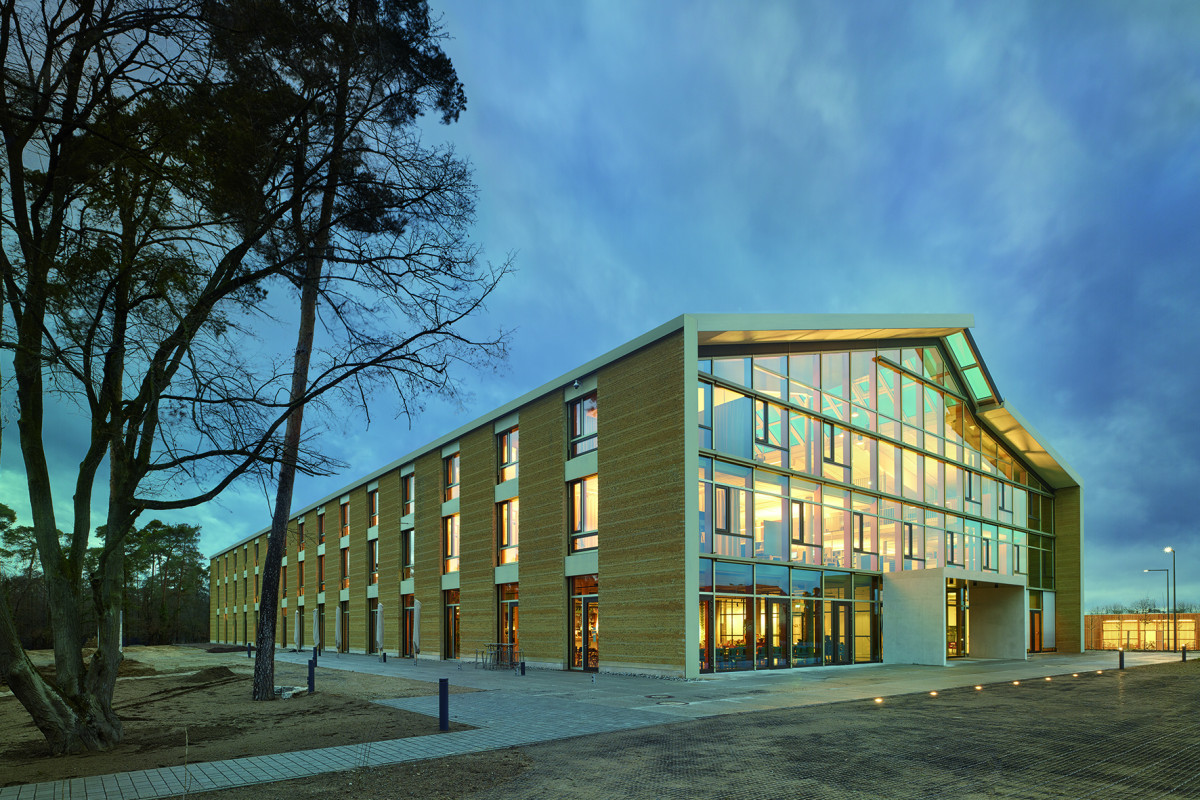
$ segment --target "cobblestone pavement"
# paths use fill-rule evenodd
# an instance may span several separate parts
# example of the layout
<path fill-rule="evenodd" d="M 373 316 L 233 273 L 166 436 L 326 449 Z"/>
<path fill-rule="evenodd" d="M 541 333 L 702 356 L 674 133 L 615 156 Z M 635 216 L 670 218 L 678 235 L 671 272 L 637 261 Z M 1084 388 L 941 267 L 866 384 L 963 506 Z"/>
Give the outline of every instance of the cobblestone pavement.
<path fill-rule="evenodd" d="M 601 736 L 563 745 L 545 745 L 549 765 L 559 752 L 566 777 L 543 777 L 541 785 L 503 791 L 506 797 L 690 797 L 717 779 L 724 797 L 811 796 L 791 772 L 796 764 L 790 753 L 822 754 L 818 764 L 831 767 L 863 756 L 841 724 L 800 738 L 784 737 L 752 746 L 747 738 L 757 729 L 777 735 L 801 707 L 865 699 L 873 720 L 918 701 L 910 697 L 875 705 L 873 698 L 966 687 L 958 691 L 972 697 L 972 686 L 1115 667 L 1113 653 L 1033 658 L 1028 661 L 962 661 L 949 668 L 884 665 L 733 674 L 686 682 L 649 678 L 536 670 L 521 677 L 510 671 L 476 670 L 455 662 L 393 660 L 385 664 L 370 656 L 323 656 L 319 666 L 434 681 L 445 676 L 453 684 L 485 690 L 451 697 L 450 717 L 477 729 L 404 739 L 1 788 L 0 800 L 41 800 L 45 798 L 154 798 L 282 780 L 361 766 L 380 766 L 560 740 L 568 737 Z M 893 746 L 878 752 L 873 763 L 885 765 L 907 762 L 929 748 L 910 750 L 926 727 L 947 733 L 936 753 L 975 747 L 965 735 L 947 732 L 946 719 L 938 715 L 910 733 L 897 732 Z M 437 697 L 380 701 L 395 707 L 437 716 Z M 1128 665 L 1177 660 L 1172 654 L 1128 654 Z M 749 765 L 768 769 L 764 776 L 728 781 Z M 940 796 L 940 794 L 811 794 L 824 797 Z M 1190 763 L 1200 763 L 1200 738 L 1193 724 L 1191 735 Z M 308 654 L 280 653 L 279 660 L 302 664 Z M 1039 798 L 1075 796 L 1057 794 L 997 795 Z M 581 747 L 604 756 L 580 760 Z M 1017 720 L 1030 717 L 1027 709 L 1015 709 Z M 936 763 L 922 767 L 952 775 Z M 539 769 L 518 781 L 534 781 Z M 833 744 L 828 753 L 814 743 Z M 1122 741 L 1119 730 L 1105 734 Z M 913 774 L 901 771 L 903 785 Z M 1108 794 L 1097 797 L 1153 796 Z M 596 789 L 615 780 L 611 790 Z M 982 752 L 997 752 L 990 744 Z"/>

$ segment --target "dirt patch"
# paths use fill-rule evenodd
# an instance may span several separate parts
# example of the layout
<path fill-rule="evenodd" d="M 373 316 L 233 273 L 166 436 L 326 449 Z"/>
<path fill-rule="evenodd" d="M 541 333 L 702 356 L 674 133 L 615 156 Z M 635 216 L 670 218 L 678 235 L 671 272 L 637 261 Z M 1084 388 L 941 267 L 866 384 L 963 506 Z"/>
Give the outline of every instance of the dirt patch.
<path fill-rule="evenodd" d="M 114 708 L 123 721 L 125 736 L 120 746 L 109 752 L 48 758 L 45 741 L 25 710 L 12 695 L 0 698 L 0 777 L 0 785 L 10 785 L 194 763 L 438 733 L 437 719 L 376 704 L 369 700 L 437 694 L 435 683 L 317 668 L 317 693 L 311 696 L 303 692 L 290 699 L 264 703 L 251 702 L 250 662 L 243 667 L 226 663 L 186 673 L 118 680 Z M 285 686 L 306 686 L 307 667 L 277 662 L 274 683 Z M 173 653 L 159 661 L 169 668 L 178 667 Z M 145 662 L 137 670 L 154 670 Z M 469 727 L 452 723 L 452 731 Z"/>

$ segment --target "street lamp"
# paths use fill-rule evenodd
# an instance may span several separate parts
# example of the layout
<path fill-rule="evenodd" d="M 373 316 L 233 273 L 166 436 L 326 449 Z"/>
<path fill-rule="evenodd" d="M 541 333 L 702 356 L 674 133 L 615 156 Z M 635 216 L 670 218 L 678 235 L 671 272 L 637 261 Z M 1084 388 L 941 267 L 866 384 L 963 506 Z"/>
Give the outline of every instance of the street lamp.
<path fill-rule="evenodd" d="M 1165 577 L 1167 581 L 1166 588 L 1166 595 L 1164 612 L 1168 618 L 1167 620 L 1168 626 L 1170 621 L 1169 611 L 1170 597 L 1170 571 L 1166 568 L 1159 568 L 1157 569 L 1144 569 L 1144 573 L 1155 572 L 1163 572 L 1168 574 Z M 1170 631 L 1169 626 L 1166 632 L 1167 640 L 1167 649 L 1170 650 Z"/>
<path fill-rule="evenodd" d="M 1171 576 L 1172 582 L 1172 628 L 1174 644 L 1174 649 L 1179 650 L 1177 628 L 1177 596 L 1175 586 L 1175 580 L 1178 578 L 1175 570 L 1175 552 L 1172 546 L 1164 547 L 1164 552 L 1170 553 L 1172 560 Z"/>

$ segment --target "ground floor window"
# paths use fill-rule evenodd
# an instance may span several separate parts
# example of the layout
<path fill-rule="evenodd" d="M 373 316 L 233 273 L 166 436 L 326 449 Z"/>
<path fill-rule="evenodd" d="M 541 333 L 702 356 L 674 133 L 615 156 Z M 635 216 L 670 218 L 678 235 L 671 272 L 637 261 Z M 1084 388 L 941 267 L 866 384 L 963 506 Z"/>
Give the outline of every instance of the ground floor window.
<path fill-rule="evenodd" d="M 368 607 L 367 654 L 376 654 L 382 647 L 382 634 L 379 628 L 379 611 L 377 598 L 368 598 Z"/>
<path fill-rule="evenodd" d="M 518 603 L 518 583 L 509 583 L 497 586 L 499 601 L 499 612 L 498 616 L 500 628 L 498 641 L 506 645 L 511 645 L 514 652 L 519 648 L 518 633 L 519 612 Z"/>
<path fill-rule="evenodd" d="M 444 591 L 445 608 L 443 654 L 443 658 L 450 659 L 455 659 L 459 657 L 460 649 L 460 636 L 459 632 L 460 620 L 460 589 Z"/>
<path fill-rule="evenodd" d="M 402 595 L 402 612 L 399 616 L 399 622 L 400 628 L 399 633 L 400 649 L 398 654 L 402 657 L 415 657 L 414 637 L 415 619 L 414 598 L 413 594 Z"/>
<path fill-rule="evenodd" d="M 701 672 L 740 671 L 881 661 L 880 604 L 880 576 L 838 571 L 790 568 L 786 566 L 701 560 L 699 611 L 699 663 Z"/>
<path fill-rule="evenodd" d="M 599 626 L 598 581 L 596 575 L 570 577 L 570 602 L 572 634 L 570 666 L 574 669 L 581 669 L 587 671 L 597 671 L 599 664 Z"/>

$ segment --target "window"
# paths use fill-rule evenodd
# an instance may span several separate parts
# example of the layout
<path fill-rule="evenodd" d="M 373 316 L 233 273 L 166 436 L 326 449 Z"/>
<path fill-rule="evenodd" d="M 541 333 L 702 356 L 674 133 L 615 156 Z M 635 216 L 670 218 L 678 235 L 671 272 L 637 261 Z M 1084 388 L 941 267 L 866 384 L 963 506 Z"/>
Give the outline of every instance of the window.
<path fill-rule="evenodd" d="M 317 564 L 317 568 L 318 592 L 324 592 L 325 590 L 324 565 L 325 555 L 318 555 Z"/>
<path fill-rule="evenodd" d="M 297 543 L 298 551 L 302 551 L 305 549 L 304 530 L 304 519 L 302 518 L 297 521 Z"/>
<path fill-rule="evenodd" d="M 254 566 L 257 567 L 259 562 L 259 543 L 256 539 L 254 550 Z"/>
<path fill-rule="evenodd" d="M 1013 544 L 1013 569 L 1015 574 L 1024 574 L 1026 571 L 1025 565 L 1023 561 L 1023 552 L 1022 545 L 1018 544 Z"/>
<path fill-rule="evenodd" d="M 235 574 L 238 570 L 238 555 L 235 549 L 233 553 L 233 567 Z"/>
<path fill-rule="evenodd" d="M 287 565 L 282 565 L 281 569 L 280 584 L 280 594 L 283 598 L 287 598 Z"/>
<path fill-rule="evenodd" d="M 459 571 L 460 561 L 459 547 L 460 543 L 460 515 L 452 515 L 443 518 L 443 575 Z"/>
<path fill-rule="evenodd" d="M 965 486 L 965 502 L 980 503 L 982 499 L 982 476 L 978 473 L 973 472 L 969 470 L 964 470 Z"/>
<path fill-rule="evenodd" d="M 997 567 L 993 559 L 993 540 L 984 536 L 981 540 L 982 569 L 986 571 L 997 571 Z"/>
<path fill-rule="evenodd" d="M 853 549 L 857 552 L 867 552 L 865 537 L 865 521 L 863 513 L 852 512 L 852 525 Z"/>
<path fill-rule="evenodd" d="M 318 514 L 317 518 L 318 538 L 318 544 L 323 544 L 325 540 L 325 515 L 323 511 Z"/>
<path fill-rule="evenodd" d="M 378 583 L 378 540 L 369 540 L 367 543 L 367 562 L 368 584 L 373 585 Z"/>
<path fill-rule="evenodd" d="M 569 526 L 571 541 L 570 551 L 577 551 L 596 548 L 598 544 L 598 477 L 593 475 L 570 484 L 570 513 Z"/>
<path fill-rule="evenodd" d="M 519 502 L 516 498 L 497 504 L 498 561 L 500 565 L 518 562 L 519 520 Z"/>
<path fill-rule="evenodd" d="M 497 447 L 499 464 L 498 473 L 498 482 L 503 482 L 518 477 L 519 443 L 519 430 L 515 427 L 498 435 Z"/>
<path fill-rule="evenodd" d="M 413 577 L 415 552 L 414 547 L 415 531 L 411 529 L 401 530 L 401 572 L 400 576 L 401 580 L 406 580 Z"/>
<path fill-rule="evenodd" d="M 923 543 L 918 538 L 921 534 L 917 532 L 914 523 L 908 522 L 903 523 L 904 549 L 904 557 L 910 559 L 920 561 L 924 561 L 924 552 Z"/>
<path fill-rule="evenodd" d="M 254 575 L 254 602 L 257 603 L 259 602 L 259 574 L 256 572 Z"/>
<path fill-rule="evenodd" d="M 413 473 L 401 477 L 402 513 L 403 517 L 413 514 L 414 508 L 415 483 Z"/>
<path fill-rule="evenodd" d="M 379 522 L 378 516 L 378 489 L 374 489 L 367 492 L 368 516 L 368 527 L 377 527 Z"/>
<path fill-rule="evenodd" d="M 340 536 L 345 537 L 349 536 L 349 502 L 344 502 L 340 504 Z"/>
<path fill-rule="evenodd" d="M 946 554 L 947 564 L 953 564 L 962 565 L 962 546 L 960 542 L 960 534 L 950 531 L 947 532 Z"/>
<path fill-rule="evenodd" d="M 583 397 L 570 402 L 569 411 L 570 423 L 569 450 L 568 457 L 574 457 L 597 449 L 598 423 L 597 396 L 595 391 Z"/>
<path fill-rule="evenodd" d="M 444 459 L 443 469 L 444 481 L 443 501 L 448 501 L 459 497 L 460 485 L 460 455 L 456 453 Z"/>
<path fill-rule="evenodd" d="M 305 576 L 305 561 L 298 561 L 297 566 L 297 572 L 298 582 L 297 595 L 302 597 L 306 593 L 304 592 Z"/>
<path fill-rule="evenodd" d="M 340 549 L 340 588 L 348 588 L 350 584 L 349 571 L 349 547 Z"/>

